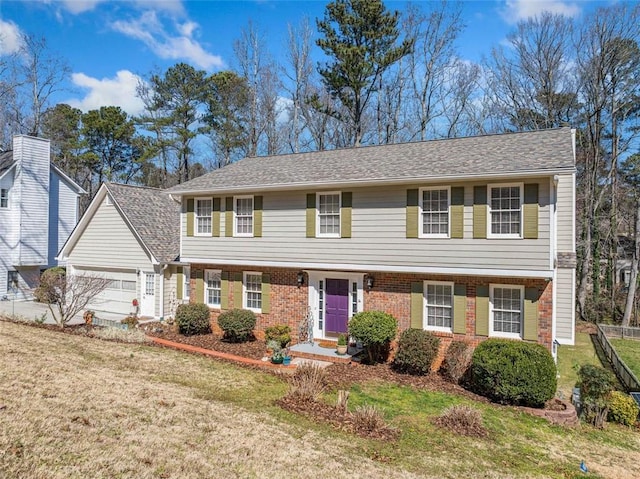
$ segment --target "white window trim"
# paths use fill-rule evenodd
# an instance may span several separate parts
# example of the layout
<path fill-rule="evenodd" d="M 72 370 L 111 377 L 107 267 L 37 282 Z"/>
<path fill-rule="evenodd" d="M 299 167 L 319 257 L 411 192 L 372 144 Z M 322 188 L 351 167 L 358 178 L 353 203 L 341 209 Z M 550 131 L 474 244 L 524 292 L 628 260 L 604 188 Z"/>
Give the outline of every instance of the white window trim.
<path fill-rule="evenodd" d="M 341 238 L 341 219 L 342 199 L 342 195 L 341 191 L 330 191 L 326 192 L 316 192 L 316 238 Z M 325 233 L 325 234 L 320 233 L 320 196 L 327 196 L 330 195 L 338 195 L 338 232 L 329 234 Z"/>
<path fill-rule="evenodd" d="M 191 275 L 190 266 L 183 266 L 182 274 L 183 275 L 182 298 L 177 298 L 184 302 L 189 302 L 190 298 L 190 277 Z"/>
<path fill-rule="evenodd" d="M 262 313 L 262 308 L 252 308 L 248 306 L 247 297 L 247 293 L 248 293 L 246 285 L 247 283 L 247 275 L 259 275 L 261 279 L 261 288 L 262 286 L 262 277 L 263 273 L 256 271 L 244 271 L 243 273 L 242 292 L 243 290 L 242 296 L 243 308 L 252 311 L 256 313 Z M 261 305 L 262 303 L 262 295 L 261 297 Z M 262 294 L 262 291 L 259 292 Z"/>
<path fill-rule="evenodd" d="M 216 309 L 221 309 L 222 293 L 222 277 L 221 275 L 222 271 L 217 269 L 204 269 L 204 296 L 205 304 L 211 308 Z M 220 303 L 217 304 L 208 302 L 208 289 L 207 274 L 209 273 L 218 274 L 220 281 Z"/>
<path fill-rule="evenodd" d="M 0 209 L 5 210 L 11 209 L 10 208 L 10 189 L 8 188 L 4 187 L 0 188 L 0 205 L 1 203 L 1 191 L 5 191 L 6 206 L 0 206 Z"/>
<path fill-rule="evenodd" d="M 419 226 L 419 238 L 450 238 L 451 230 L 451 186 L 434 186 L 432 187 L 424 187 L 419 189 L 419 210 L 419 216 L 418 220 Z M 447 233 L 445 234 L 437 233 L 439 234 L 424 233 L 423 213 L 423 192 L 430 190 L 447 190 L 447 204 L 448 226 Z"/>
<path fill-rule="evenodd" d="M 512 339 L 522 339 L 522 335 L 524 327 L 524 291 L 525 289 L 523 285 L 499 284 L 490 284 L 490 299 L 489 303 L 490 307 L 489 316 L 489 337 L 496 337 Z M 507 333 L 498 331 L 494 331 L 494 288 L 520 289 L 520 309 L 521 313 L 520 332 L 519 334 L 513 333 Z"/>
<path fill-rule="evenodd" d="M 487 231 L 487 238 L 496 239 L 523 239 L 523 213 L 524 191 L 524 183 L 520 182 L 521 183 L 509 183 L 489 184 L 487 187 L 487 202 L 488 206 Z M 491 190 L 495 188 L 503 188 L 506 187 L 519 187 L 520 197 L 520 230 L 518 234 L 493 234 L 491 231 L 491 221 L 492 217 L 491 204 Z"/>
<path fill-rule="evenodd" d="M 255 214 L 254 216 L 255 208 L 255 202 L 254 195 L 243 195 L 241 196 L 234 196 L 233 199 L 233 236 L 236 237 L 254 237 L 255 219 Z M 238 233 L 237 212 L 237 201 L 240 199 L 245 199 L 249 197 L 252 201 L 251 220 L 252 218 L 251 229 L 251 233 Z"/>
<path fill-rule="evenodd" d="M 198 203 L 201 201 L 211 201 L 211 211 L 213 212 L 213 197 L 201 197 L 199 198 L 194 198 L 194 236 L 211 236 L 212 232 L 213 224 L 211 223 L 211 228 L 209 232 L 199 232 L 198 221 L 199 218 L 205 218 L 198 216 Z M 213 221 L 213 214 L 209 214 L 212 223 Z"/>
<path fill-rule="evenodd" d="M 423 329 L 429 331 L 434 331 L 451 333 L 453 332 L 454 310 L 454 282 L 440 281 L 435 281 L 427 280 L 423 282 Z M 434 285 L 451 286 L 451 327 L 445 327 L 431 326 L 427 324 L 427 305 L 428 307 L 427 298 L 427 285 Z"/>

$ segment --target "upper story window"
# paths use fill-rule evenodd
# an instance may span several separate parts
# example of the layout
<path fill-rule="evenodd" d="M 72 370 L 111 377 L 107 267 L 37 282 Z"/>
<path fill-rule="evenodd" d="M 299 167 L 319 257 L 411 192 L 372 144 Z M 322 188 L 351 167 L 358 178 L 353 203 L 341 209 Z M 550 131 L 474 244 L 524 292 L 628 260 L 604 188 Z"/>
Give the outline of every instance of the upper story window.
<path fill-rule="evenodd" d="M 490 335 L 512 338 L 520 338 L 522 333 L 523 313 L 524 286 L 498 285 L 490 285 L 490 292 L 491 314 L 490 321 Z"/>
<path fill-rule="evenodd" d="M 523 188 L 523 184 L 513 184 L 511 185 L 498 185 L 489 187 L 490 193 L 489 209 L 490 213 L 489 237 L 504 237 L 521 238 Z"/>
<path fill-rule="evenodd" d="M 452 328 L 453 308 L 453 283 L 449 282 L 425 282 L 424 293 L 425 312 L 424 315 L 424 328 L 430 330 L 444 331 L 451 332 Z"/>
<path fill-rule="evenodd" d="M 252 196 L 247 196 L 245 197 L 235 197 L 234 200 L 235 220 L 234 231 L 235 236 L 253 236 L 253 226 L 254 220 L 253 216 L 254 212 L 254 201 Z"/>
<path fill-rule="evenodd" d="M 317 210 L 318 216 L 317 220 L 318 224 L 318 237 L 340 237 L 340 193 L 317 193 Z"/>
<path fill-rule="evenodd" d="M 244 283 L 244 307 L 255 312 L 261 312 L 262 308 L 262 273 L 246 272 L 245 271 L 243 285 Z"/>
<path fill-rule="evenodd" d="M 449 222 L 450 188 L 435 187 L 437 188 L 427 188 L 421 189 L 420 214 L 421 220 L 420 224 L 422 237 L 441 237 L 445 238 L 449 236 Z"/>
<path fill-rule="evenodd" d="M 221 303 L 221 271 L 217 270 L 205 270 L 205 275 L 204 279 L 205 285 L 205 299 L 208 306 L 216 307 L 220 307 Z"/>
<path fill-rule="evenodd" d="M 8 208 L 9 206 L 9 190 L 6 188 L 0 188 L 0 208 Z"/>
<path fill-rule="evenodd" d="M 196 235 L 211 235 L 212 229 L 212 198 L 202 199 L 195 198 L 195 211 Z"/>

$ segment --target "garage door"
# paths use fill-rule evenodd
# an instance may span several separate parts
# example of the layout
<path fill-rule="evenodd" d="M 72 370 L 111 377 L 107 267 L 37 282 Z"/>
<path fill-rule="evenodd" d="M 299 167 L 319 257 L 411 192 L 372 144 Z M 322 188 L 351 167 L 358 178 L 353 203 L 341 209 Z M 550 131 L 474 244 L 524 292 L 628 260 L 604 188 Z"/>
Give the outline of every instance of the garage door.
<path fill-rule="evenodd" d="M 102 276 L 108 278 L 110 281 L 106 289 L 89 303 L 88 308 L 97 311 L 104 311 L 121 314 L 125 316 L 135 311 L 131 301 L 138 298 L 137 283 L 137 277 L 136 273 L 83 270 L 76 268 L 77 274 L 86 274 Z"/>

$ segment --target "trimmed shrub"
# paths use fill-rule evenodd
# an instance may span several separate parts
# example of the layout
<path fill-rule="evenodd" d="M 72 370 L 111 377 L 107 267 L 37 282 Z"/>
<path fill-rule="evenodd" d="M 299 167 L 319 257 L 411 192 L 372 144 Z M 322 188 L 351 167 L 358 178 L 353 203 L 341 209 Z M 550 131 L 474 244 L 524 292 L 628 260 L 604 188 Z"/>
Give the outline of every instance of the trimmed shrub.
<path fill-rule="evenodd" d="M 201 303 L 180 304 L 176 310 L 175 320 L 180 333 L 187 336 L 202 334 L 206 334 L 211 332 L 210 317 L 210 313 L 208 305 Z"/>
<path fill-rule="evenodd" d="M 55 294 L 54 290 L 58 284 L 59 278 L 66 276 L 66 268 L 57 266 L 48 269 L 43 272 L 40 277 L 39 286 L 34 291 L 34 297 L 35 301 L 48 304 L 53 302 L 55 299 Z"/>
<path fill-rule="evenodd" d="M 614 384 L 614 377 L 610 372 L 600 367 L 590 364 L 584 364 L 578 371 L 578 381 L 577 385 L 580 389 L 581 411 L 582 418 L 587 422 L 599 428 L 603 427 L 608 414 L 607 398 L 613 390 Z"/>
<path fill-rule="evenodd" d="M 608 410 L 608 421 L 615 422 L 627 426 L 631 426 L 635 424 L 637 420 L 639 412 L 639 408 L 634 399 L 629 395 L 619 391 L 612 391 L 608 396 L 607 400 Z"/>
<path fill-rule="evenodd" d="M 448 347 L 442 364 L 439 372 L 445 377 L 454 383 L 458 384 L 468 378 L 474 349 L 469 343 L 462 341 L 453 341 Z"/>
<path fill-rule="evenodd" d="M 429 332 L 419 329 L 409 329 L 402 332 L 399 339 L 398 350 L 394 359 L 393 366 L 397 371 L 415 375 L 424 375 L 429 374 L 432 365 L 437 356 L 440 343 L 440 339 L 436 337 Z"/>
<path fill-rule="evenodd" d="M 537 407 L 542 407 L 546 401 L 554 396 L 557 384 L 555 363 L 549 351 L 541 345 L 532 343 L 502 339 L 488 339 L 480 344 L 475 350 L 472 357 L 471 376 L 471 386 L 474 391 L 500 403 Z"/>
<path fill-rule="evenodd" d="M 281 348 L 287 347 L 287 344 L 291 342 L 291 328 L 286 325 L 274 325 L 276 326 L 267 327 L 265 330 L 265 340 L 267 344 L 273 340 L 279 343 Z"/>
<path fill-rule="evenodd" d="M 363 344 L 370 364 L 386 360 L 388 356 L 390 342 L 396 337 L 397 331 L 397 321 L 392 315 L 379 311 L 366 311 L 355 314 L 351 319 L 348 327 L 350 336 Z"/>
<path fill-rule="evenodd" d="M 220 314 L 217 321 L 219 326 L 224 333 L 224 338 L 231 342 L 243 342 L 252 337 L 256 322 L 256 316 L 252 311 L 243 309 L 231 309 Z"/>

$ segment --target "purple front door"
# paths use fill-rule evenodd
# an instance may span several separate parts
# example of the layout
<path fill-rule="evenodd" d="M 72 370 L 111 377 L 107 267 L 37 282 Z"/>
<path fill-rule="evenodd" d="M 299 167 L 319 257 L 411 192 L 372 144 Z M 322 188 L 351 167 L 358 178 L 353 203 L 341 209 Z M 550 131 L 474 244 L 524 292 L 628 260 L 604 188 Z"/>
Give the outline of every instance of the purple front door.
<path fill-rule="evenodd" d="M 326 279 L 326 297 L 325 302 L 326 320 L 325 333 L 332 334 L 346 333 L 349 315 L 349 280 L 345 279 Z"/>

